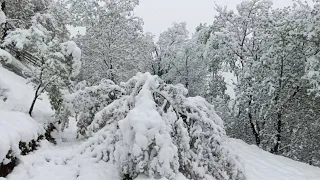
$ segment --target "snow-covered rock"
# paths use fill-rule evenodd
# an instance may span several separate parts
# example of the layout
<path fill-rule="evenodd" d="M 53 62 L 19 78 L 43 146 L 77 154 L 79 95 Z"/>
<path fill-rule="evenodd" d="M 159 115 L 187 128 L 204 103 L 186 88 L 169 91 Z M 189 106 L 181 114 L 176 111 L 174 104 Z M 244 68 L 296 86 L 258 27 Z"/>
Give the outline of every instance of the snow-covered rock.
<path fill-rule="evenodd" d="M 19 143 L 24 142 L 28 143 L 33 140 L 37 140 L 39 136 L 45 133 L 44 129 L 41 125 L 28 115 L 24 113 L 20 112 L 8 111 L 0 109 L 0 163 L 3 162 L 10 149 L 15 155 L 20 155 Z"/>

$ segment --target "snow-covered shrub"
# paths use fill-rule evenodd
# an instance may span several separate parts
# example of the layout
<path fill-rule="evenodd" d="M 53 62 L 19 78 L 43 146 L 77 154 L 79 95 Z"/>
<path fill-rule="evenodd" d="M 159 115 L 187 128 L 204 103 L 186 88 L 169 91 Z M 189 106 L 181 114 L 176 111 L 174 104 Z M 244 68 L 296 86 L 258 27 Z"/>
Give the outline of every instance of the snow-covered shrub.
<path fill-rule="evenodd" d="M 166 84 L 159 78 L 148 73 L 140 74 L 132 78 L 127 82 L 120 85 L 123 95 L 116 99 L 105 107 L 93 117 L 94 119 L 87 129 L 88 133 L 97 132 L 84 146 L 83 152 L 90 151 L 101 159 L 115 163 L 119 168 L 120 174 L 125 178 L 133 178 L 141 174 L 156 178 L 164 177 L 170 179 L 174 179 L 179 172 L 191 179 L 202 179 L 211 178 L 219 180 L 241 180 L 245 179 L 241 166 L 237 158 L 230 151 L 227 140 L 222 121 L 215 112 L 213 106 L 200 97 L 186 97 L 187 91 L 182 85 L 170 85 Z"/>
<path fill-rule="evenodd" d="M 12 170 L 16 165 L 16 160 L 19 155 L 25 155 L 37 149 L 39 140 L 43 139 L 45 133 L 45 129 L 36 121 L 32 118 L 26 114 L 22 112 L 8 111 L 1 108 L 0 111 L 0 172 L 0 177 L 5 176 L 12 171 Z"/>
<path fill-rule="evenodd" d="M 77 113 L 78 124 L 77 122 L 78 130 L 79 134 L 83 135 L 87 135 L 87 127 L 90 125 L 94 118 L 95 114 L 112 102 L 117 99 L 122 95 L 122 91 L 120 87 L 110 80 L 103 79 L 98 85 L 86 87 L 86 82 L 80 82 L 77 86 L 75 92 L 69 95 L 65 96 L 66 102 L 71 106 L 69 109 L 73 110 L 76 115 Z M 69 110 L 65 110 L 67 114 Z"/>

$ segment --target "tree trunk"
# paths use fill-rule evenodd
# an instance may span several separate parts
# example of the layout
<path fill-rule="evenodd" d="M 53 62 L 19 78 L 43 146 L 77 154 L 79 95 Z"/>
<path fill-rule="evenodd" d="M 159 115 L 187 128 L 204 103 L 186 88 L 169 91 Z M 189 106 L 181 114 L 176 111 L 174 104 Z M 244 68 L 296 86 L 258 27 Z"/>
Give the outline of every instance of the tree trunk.
<path fill-rule="evenodd" d="M 38 97 L 36 96 L 35 96 L 32 102 L 31 106 L 29 110 L 29 114 L 32 118 L 32 112 L 34 108 L 34 106 Z"/>
<path fill-rule="evenodd" d="M 250 124 L 253 134 L 255 138 L 256 145 L 259 146 L 260 146 L 261 142 L 260 133 L 260 129 L 258 124 L 253 121 L 253 118 L 251 110 L 252 100 L 252 95 L 250 95 L 249 98 L 250 98 L 248 106 L 249 110 L 248 112 L 248 116 Z"/>
<path fill-rule="evenodd" d="M 284 57 L 281 57 L 280 66 L 280 72 L 278 80 L 279 88 L 279 89 L 276 95 L 275 100 L 276 104 L 275 104 L 277 108 L 277 119 L 276 128 L 277 132 L 276 137 L 276 142 L 273 149 L 270 151 L 273 153 L 278 154 L 278 153 L 280 146 L 281 140 L 281 136 L 282 130 L 281 132 L 282 126 L 282 108 L 280 104 L 280 97 L 282 92 L 282 88 L 283 84 L 282 79 L 284 75 Z"/>
<path fill-rule="evenodd" d="M 40 83 L 36 90 L 35 95 L 30 108 L 29 110 L 29 114 L 32 118 L 32 112 L 34 108 L 37 98 L 38 100 L 39 95 L 40 94 L 38 94 L 42 84 Z"/>
<path fill-rule="evenodd" d="M 272 149 L 272 153 L 278 154 L 279 149 L 281 141 L 282 125 L 282 112 L 278 112 L 277 115 L 277 132 L 276 139 L 276 143 L 273 150 Z"/>
<path fill-rule="evenodd" d="M 249 113 L 248 114 L 250 123 L 252 131 L 253 131 L 253 134 L 255 138 L 256 143 L 257 147 L 258 145 L 259 147 L 261 142 L 260 133 L 256 130 L 255 125 L 253 122 L 252 116 L 251 112 Z"/>

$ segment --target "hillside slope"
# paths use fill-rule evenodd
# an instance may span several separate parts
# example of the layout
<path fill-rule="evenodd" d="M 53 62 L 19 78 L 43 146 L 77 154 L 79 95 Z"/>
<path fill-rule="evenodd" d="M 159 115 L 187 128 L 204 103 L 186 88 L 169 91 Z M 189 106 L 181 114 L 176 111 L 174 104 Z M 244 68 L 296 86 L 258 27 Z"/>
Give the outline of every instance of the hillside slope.
<path fill-rule="evenodd" d="M 320 180 L 320 168 L 314 167 L 304 163 L 299 162 L 280 156 L 278 156 L 262 150 L 254 145 L 249 145 L 242 141 L 237 139 L 230 139 L 230 145 L 234 148 L 241 160 L 245 168 L 247 177 L 248 180 Z"/>
<path fill-rule="evenodd" d="M 44 127 L 49 123 L 53 114 L 48 98 L 44 95 L 38 102 L 35 107 L 35 114 L 34 118 L 30 117 L 28 113 L 27 113 L 33 99 L 34 95 L 33 87 L 29 84 L 27 84 L 27 80 L 0 66 L 0 176 L 4 176 L 12 169 L 10 164 L 14 164 L 16 162 L 15 158 L 19 158 L 21 153 L 26 153 L 30 151 L 34 148 L 37 139 L 42 135 L 44 135 L 45 131 Z"/>
<path fill-rule="evenodd" d="M 30 83 L 25 79 L 4 68 L 0 66 L 0 110 L 5 110 L 17 112 L 22 112 L 27 114 L 32 101 L 34 97 L 34 89 Z M 34 108 L 34 118 L 38 121 L 44 123 L 49 120 L 53 113 L 48 97 L 46 95 L 42 95 L 38 100 Z"/>

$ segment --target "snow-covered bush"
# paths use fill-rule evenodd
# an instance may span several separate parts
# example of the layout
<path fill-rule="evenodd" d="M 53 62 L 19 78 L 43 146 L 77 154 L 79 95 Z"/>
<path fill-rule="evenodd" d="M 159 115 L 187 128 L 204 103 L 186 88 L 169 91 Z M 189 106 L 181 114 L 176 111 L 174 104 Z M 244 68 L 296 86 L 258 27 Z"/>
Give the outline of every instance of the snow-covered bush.
<path fill-rule="evenodd" d="M 87 129 L 88 133 L 97 132 L 84 146 L 83 152 L 87 151 L 91 151 L 93 155 L 107 161 L 115 163 L 119 168 L 120 174 L 125 178 L 133 178 L 141 174 L 156 178 L 164 177 L 170 179 L 174 179 L 179 172 L 191 179 L 206 179 L 211 178 L 219 180 L 241 180 L 245 179 L 241 166 L 237 158 L 230 151 L 227 140 L 222 121 L 215 112 L 213 106 L 200 97 L 186 97 L 187 91 L 182 85 L 170 85 L 166 84 L 159 78 L 148 73 L 143 74 L 139 73 L 127 82 L 120 85 L 123 94 L 110 103 L 94 116 L 94 119 Z"/>
<path fill-rule="evenodd" d="M 8 175 L 17 164 L 17 157 L 21 155 L 25 155 L 37 149 L 38 143 L 43 137 L 45 133 L 45 129 L 36 121 L 23 112 L 8 111 L 0 108 L 0 167 L 0 177 L 4 177 L 4 176 Z"/>
<path fill-rule="evenodd" d="M 80 82 L 76 87 L 75 92 L 71 94 L 65 96 L 66 101 L 69 105 L 69 109 L 73 111 L 77 115 L 78 121 L 77 125 L 79 129 L 78 130 L 79 134 L 83 135 L 87 135 L 87 128 L 93 120 L 95 114 L 112 102 L 117 99 L 122 95 L 122 91 L 120 87 L 110 80 L 103 79 L 99 84 L 94 86 L 86 87 L 86 82 L 84 81 Z M 67 119 L 66 117 L 63 118 Z M 68 113 L 68 111 L 65 112 Z"/>

